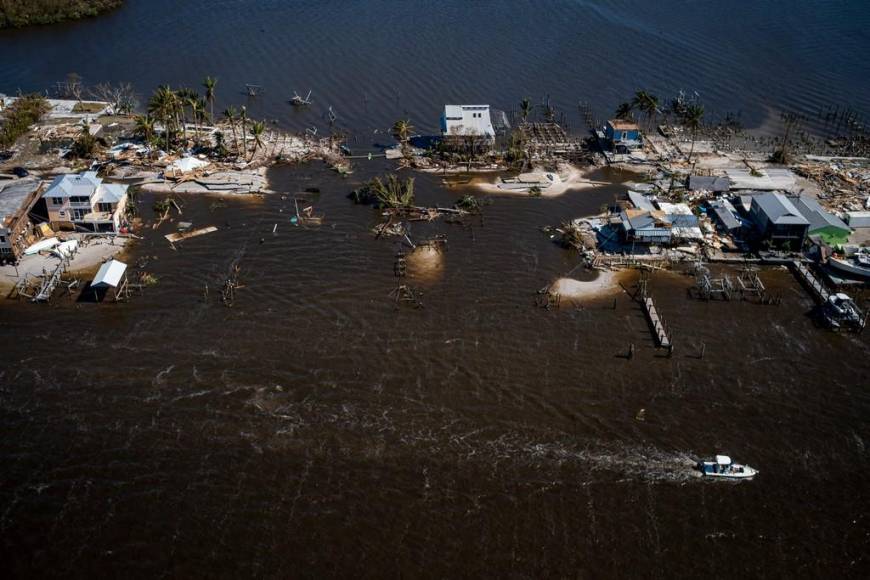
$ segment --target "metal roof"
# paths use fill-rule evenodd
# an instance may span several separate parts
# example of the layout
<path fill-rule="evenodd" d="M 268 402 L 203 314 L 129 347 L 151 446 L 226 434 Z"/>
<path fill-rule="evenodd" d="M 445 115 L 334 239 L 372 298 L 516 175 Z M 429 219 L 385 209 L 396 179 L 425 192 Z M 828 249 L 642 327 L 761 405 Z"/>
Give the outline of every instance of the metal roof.
<path fill-rule="evenodd" d="M 792 198 L 795 206 L 805 218 L 809 221 L 810 225 L 809 231 L 812 232 L 827 227 L 832 227 L 851 233 L 851 229 L 840 219 L 822 208 L 816 200 L 807 196 L 801 196 L 798 198 Z"/>
<path fill-rule="evenodd" d="M 689 175 L 688 189 L 692 191 L 707 191 L 719 193 L 724 192 L 728 192 L 730 188 L 730 180 L 726 177 L 705 176 L 695 175 Z"/>
<path fill-rule="evenodd" d="M 628 196 L 630 201 L 636 208 L 650 211 L 655 209 L 650 199 L 641 193 L 633 191 L 628 191 Z"/>
<path fill-rule="evenodd" d="M 95 203 L 119 203 L 127 194 L 128 186 L 119 184 L 101 184 L 98 188 L 96 194 L 92 200 Z"/>
<path fill-rule="evenodd" d="M 714 214 L 723 227 L 729 230 L 739 229 L 741 225 L 739 221 L 734 214 L 734 208 L 730 203 L 724 200 L 718 200 L 711 203 L 710 206 Z"/>
<path fill-rule="evenodd" d="M 764 193 L 753 198 L 752 202 L 757 205 L 762 212 L 767 216 L 771 223 L 778 225 L 809 225 L 810 222 L 805 218 L 785 195 L 781 193 Z"/>
<path fill-rule="evenodd" d="M 50 198 L 54 197 L 59 198 L 75 196 L 81 196 L 90 197 L 103 181 L 98 177 L 96 172 L 90 171 L 82 174 L 67 174 L 56 177 L 50 186 L 43 195 L 44 198 Z"/>
<path fill-rule="evenodd" d="M 113 259 L 106 262 L 101 266 L 91 284 L 91 287 L 116 287 L 121 280 L 127 267 L 125 263 Z"/>
<path fill-rule="evenodd" d="M 7 218 L 11 218 L 17 214 L 29 197 L 40 185 L 39 179 L 28 178 L 14 180 L 7 182 L 0 182 L 0 227 L 3 227 Z"/>

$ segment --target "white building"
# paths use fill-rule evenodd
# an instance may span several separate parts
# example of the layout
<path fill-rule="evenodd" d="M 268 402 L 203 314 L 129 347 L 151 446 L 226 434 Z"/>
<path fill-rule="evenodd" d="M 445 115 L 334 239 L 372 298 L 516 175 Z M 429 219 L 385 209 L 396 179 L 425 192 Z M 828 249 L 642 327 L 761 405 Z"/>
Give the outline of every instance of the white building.
<path fill-rule="evenodd" d="M 472 136 L 479 136 L 494 140 L 495 132 L 491 119 L 489 105 L 446 105 L 441 118 L 441 130 L 443 136 L 455 136 L 459 137 Z"/>
<path fill-rule="evenodd" d="M 127 198 L 127 185 L 106 184 L 97 176 L 96 172 L 86 172 L 78 175 L 72 174 L 58 176 L 42 196 L 45 199 L 50 221 L 53 227 L 77 227 L 92 231 L 117 232 L 122 224 Z"/>

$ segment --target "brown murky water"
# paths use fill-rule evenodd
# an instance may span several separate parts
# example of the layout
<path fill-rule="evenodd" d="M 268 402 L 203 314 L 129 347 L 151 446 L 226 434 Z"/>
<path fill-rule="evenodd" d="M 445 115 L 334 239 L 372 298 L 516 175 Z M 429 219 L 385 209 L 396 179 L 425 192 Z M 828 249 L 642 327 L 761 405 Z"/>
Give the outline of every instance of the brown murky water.
<path fill-rule="evenodd" d="M 446 233 L 449 248 L 435 268 L 407 279 L 423 292 L 424 309 L 398 308 L 392 300 L 394 241 L 373 239 L 374 211 L 345 199 L 350 187 L 385 167 L 372 162 L 347 181 L 317 166 L 275 171 L 281 191 L 322 188 L 315 205 L 327 221 L 317 230 L 291 226 L 292 200 L 274 196 L 261 200 L 185 198 L 184 219 L 221 229 L 170 249 L 162 236 L 175 225 L 147 231 L 129 261 L 148 255 L 159 284 L 128 304 L 2 304 L 0 543 L 6 577 L 72 576 L 199 577 L 668 577 L 740 574 L 756 577 L 862 577 L 866 571 L 868 540 L 868 338 L 836 335 L 817 329 L 807 314 L 812 302 L 786 272 L 765 269 L 763 279 L 783 294 L 782 306 L 692 301 L 686 295 L 690 277 L 657 273 L 650 285 L 677 343 L 672 359 L 655 350 L 642 311 L 625 295 L 551 312 L 534 307 L 535 291 L 578 264 L 577 256 L 554 245 L 537 227 L 594 211 L 619 193 L 619 187 L 570 193 L 556 199 L 493 197 L 481 225 L 413 224 L 413 238 Z M 762 470 L 755 482 L 733 485 L 702 482 L 689 469 L 692 458 L 722 450 Z M 419 200 L 448 204 L 458 193 L 441 189 L 437 177 L 417 175 Z M 235 261 L 242 267 L 235 307 L 221 306 L 216 291 Z M 631 342 L 638 348 L 632 361 L 622 357 Z M 144 196 L 140 206 L 149 216 L 152 197 Z"/>

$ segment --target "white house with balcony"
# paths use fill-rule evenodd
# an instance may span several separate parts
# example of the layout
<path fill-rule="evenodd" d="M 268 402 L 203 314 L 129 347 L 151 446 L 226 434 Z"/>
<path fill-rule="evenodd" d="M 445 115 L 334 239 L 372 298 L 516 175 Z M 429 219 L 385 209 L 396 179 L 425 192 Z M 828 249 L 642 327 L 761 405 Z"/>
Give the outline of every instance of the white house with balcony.
<path fill-rule="evenodd" d="M 478 136 L 490 140 L 495 140 L 495 131 L 491 119 L 489 105 L 445 105 L 444 112 L 441 117 L 441 129 L 443 137 L 457 137 Z"/>
<path fill-rule="evenodd" d="M 98 177 L 96 172 L 91 171 L 80 174 L 69 174 L 58 176 L 43 194 L 52 226 L 57 229 L 64 227 L 97 232 L 118 232 L 123 222 L 128 186 L 117 184 L 108 184 Z"/>

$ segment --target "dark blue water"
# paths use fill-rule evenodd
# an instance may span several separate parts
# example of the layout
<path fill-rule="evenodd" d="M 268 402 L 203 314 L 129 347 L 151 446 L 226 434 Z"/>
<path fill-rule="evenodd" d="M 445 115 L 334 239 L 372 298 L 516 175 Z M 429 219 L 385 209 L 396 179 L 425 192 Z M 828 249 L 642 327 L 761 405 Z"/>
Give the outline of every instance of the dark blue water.
<path fill-rule="evenodd" d="M 219 77 L 218 104 L 245 104 L 244 83 L 263 85 L 264 95 L 247 103 L 253 115 L 276 120 L 289 127 L 326 126 L 326 110 L 332 105 L 341 126 L 364 138 L 405 115 L 421 130 L 435 131 L 440 108 L 447 102 L 485 102 L 509 111 L 526 95 L 539 102 L 546 96 L 578 126 L 578 101 L 589 102 L 601 119 L 641 87 L 668 99 L 680 90 L 698 93 L 711 118 L 737 112 L 746 126 L 757 127 L 779 109 L 813 114 L 832 105 L 870 112 L 870 77 L 865 60 L 870 50 L 870 9 L 865 1 L 629 1 L 601 2 L 576 0 L 439 2 L 235 0 L 129 0 L 121 10 L 96 19 L 57 26 L 0 33 L 0 91 L 44 90 L 73 70 L 93 84 L 105 80 L 134 82 L 145 96 L 158 84 L 199 86 L 206 74 Z M 303 93 L 312 88 L 316 105 L 306 112 L 294 112 L 286 102 L 294 90 Z"/>

